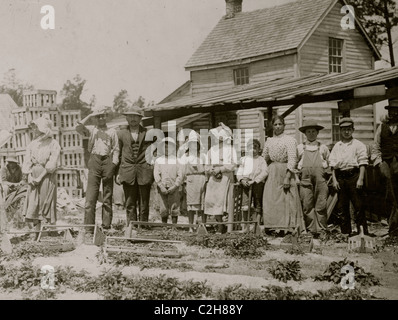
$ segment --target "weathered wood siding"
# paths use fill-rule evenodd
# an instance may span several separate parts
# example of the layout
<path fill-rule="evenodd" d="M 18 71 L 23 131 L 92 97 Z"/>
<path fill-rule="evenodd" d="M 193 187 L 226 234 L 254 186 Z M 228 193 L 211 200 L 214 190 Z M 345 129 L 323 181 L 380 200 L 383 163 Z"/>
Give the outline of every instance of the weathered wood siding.
<path fill-rule="evenodd" d="M 267 117 L 267 108 L 259 108 L 257 109 L 241 110 L 237 112 L 238 118 L 238 129 L 253 129 L 253 137 L 259 140 L 263 148 L 264 143 L 266 139 L 266 129 L 264 121 Z M 285 133 L 289 135 L 295 136 L 296 127 L 295 124 L 295 116 L 294 112 L 285 118 Z M 276 108 L 277 114 L 282 115 L 288 108 L 288 107 L 280 107 Z M 244 131 L 242 131 L 242 143 L 244 143 L 244 136 Z"/>
<path fill-rule="evenodd" d="M 326 144 L 332 144 L 332 109 L 337 109 L 338 107 L 336 101 L 332 102 L 316 103 L 303 105 L 303 120 L 315 119 L 318 123 L 325 127 L 320 132 L 318 136 L 319 141 Z M 369 105 L 351 111 L 350 115 L 355 124 L 355 131 L 353 135 L 355 138 L 366 144 L 370 144 L 373 140 L 374 136 L 374 127 L 373 106 Z M 301 141 L 305 141 L 305 136 L 301 133 Z"/>
<path fill-rule="evenodd" d="M 347 72 L 355 70 L 360 70 L 373 69 L 372 57 L 372 53 L 364 38 L 358 29 L 353 29 L 343 30 L 340 25 L 341 20 L 344 15 L 340 13 L 341 6 L 338 2 L 325 18 L 300 50 L 299 55 L 300 76 L 304 76 L 313 73 L 329 73 L 329 56 L 328 52 L 329 44 L 329 37 L 344 39 L 344 47 L 345 57 L 343 71 Z"/>
<path fill-rule="evenodd" d="M 250 65 L 246 65 L 230 67 L 226 67 L 214 69 L 194 71 L 191 72 L 192 90 L 193 95 L 204 93 L 213 92 L 234 87 L 233 70 L 239 67 L 249 66 L 249 83 L 252 84 L 272 79 L 292 77 L 294 76 L 294 55 L 288 55 L 265 60 L 252 62 Z"/>

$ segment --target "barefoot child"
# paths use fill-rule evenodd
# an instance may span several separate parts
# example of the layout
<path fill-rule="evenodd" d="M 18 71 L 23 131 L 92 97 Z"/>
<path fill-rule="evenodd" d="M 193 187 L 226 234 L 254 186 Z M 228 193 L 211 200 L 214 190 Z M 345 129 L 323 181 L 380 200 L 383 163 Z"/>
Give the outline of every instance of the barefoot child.
<path fill-rule="evenodd" d="M 243 187 L 242 209 L 243 215 L 243 221 L 248 221 L 248 215 L 249 209 L 253 199 L 257 222 L 259 223 L 260 221 L 262 210 L 262 199 L 264 187 L 264 182 L 268 174 L 268 169 L 267 164 L 264 158 L 260 156 L 260 151 L 261 147 L 260 142 L 256 139 L 249 141 L 247 145 L 247 155 L 241 159 L 241 164 L 238 169 L 237 174 L 237 180 Z M 248 230 L 247 225 L 244 225 L 243 229 L 244 231 Z M 252 189 L 251 199 L 249 198 L 250 188 Z"/>

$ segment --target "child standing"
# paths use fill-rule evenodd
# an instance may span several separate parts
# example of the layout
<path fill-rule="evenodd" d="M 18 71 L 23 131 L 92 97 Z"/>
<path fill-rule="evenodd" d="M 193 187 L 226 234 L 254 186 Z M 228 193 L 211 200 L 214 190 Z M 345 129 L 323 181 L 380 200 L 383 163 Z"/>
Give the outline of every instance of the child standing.
<path fill-rule="evenodd" d="M 178 216 L 180 212 L 180 199 L 179 188 L 183 179 L 183 167 L 177 162 L 176 151 L 176 142 L 171 138 L 167 137 L 162 140 L 158 147 L 161 155 L 155 160 L 154 169 L 154 178 L 158 188 L 159 195 L 160 215 L 161 215 L 162 223 L 167 223 L 168 217 L 170 214 L 173 222 L 171 223 L 176 224 L 178 220 Z"/>
<path fill-rule="evenodd" d="M 362 204 L 362 191 L 364 180 L 365 168 L 368 164 L 367 148 L 363 143 L 358 140 L 353 138 L 354 126 L 354 121 L 350 118 L 341 118 L 339 125 L 340 127 L 341 141 L 336 143 L 332 150 L 329 158 L 329 162 L 332 172 L 333 185 L 339 194 L 337 206 L 338 214 L 340 218 L 341 233 L 352 235 L 350 208 L 350 200 L 355 210 L 354 215 L 358 233 L 362 225 L 365 234 L 368 234 L 366 219 Z"/>
<path fill-rule="evenodd" d="M 189 224 L 194 224 L 195 213 L 197 217 L 202 216 L 202 223 L 203 221 L 204 196 L 206 179 L 205 172 L 206 155 L 202 151 L 200 138 L 196 132 L 192 131 L 189 135 L 186 145 L 186 153 L 181 157 L 181 161 L 184 166 L 184 178 L 186 185 L 186 198 L 188 214 Z M 193 232 L 192 227 L 188 231 Z"/>
<path fill-rule="evenodd" d="M 243 221 L 248 221 L 248 217 L 249 209 L 253 200 L 258 225 L 260 222 L 262 210 L 262 201 L 264 186 L 264 182 L 268 174 L 268 169 L 267 164 L 264 158 L 260 156 L 261 143 L 256 139 L 248 141 L 247 146 L 247 155 L 241 158 L 241 164 L 238 169 L 237 174 L 237 180 L 243 187 L 242 205 Z M 248 230 L 247 225 L 244 225 L 243 230 Z M 251 188 L 252 190 L 251 198 L 249 198 L 250 190 Z"/>
<path fill-rule="evenodd" d="M 317 139 L 320 130 L 325 128 L 313 120 L 306 120 L 299 129 L 306 137 L 306 141 L 297 147 L 299 161 L 298 165 L 301 175 L 300 187 L 299 191 L 302 204 L 304 217 L 307 230 L 316 236 L 327 227 L 327 208 L 328 188 L 326 178 L 326 171 L 328 167 L 329 150 L 326 145 L 320 143 Z"/>

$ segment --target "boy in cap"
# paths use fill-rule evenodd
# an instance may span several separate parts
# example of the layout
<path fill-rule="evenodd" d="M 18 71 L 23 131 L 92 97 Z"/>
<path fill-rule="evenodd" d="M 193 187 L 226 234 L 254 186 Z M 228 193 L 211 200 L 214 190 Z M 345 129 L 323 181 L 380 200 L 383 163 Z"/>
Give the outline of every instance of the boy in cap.
<path fill-rule="evenodd" d="M 88 165 L 89 170 L 86 194 L 85 211 L 84 224 L 95 224 L 95 217 L 96 205 L 98 198 L 101 181 L 102 183 L 103 196 L 102 215 L 102 227 L 110 230 L 113 216 L 112 202 L 113 194 L 113 179 L 116 167 L 119 161 L 119 146 L 117 132 L 112 128 L 108 128 L 106 123 L 107 115 L 105 110 L 97 110 L 80 121 L 75 128 L 78 133 L 85 136 L 89 136 L 88 151 L 90 154 Z M 94 117 L 96 121 L 96 126 L 92 128 L 86 126 L 87 121 Z M 86 231 L 93 233 L 94 227 L 88 227 Z"/>
<path fill-rule="evenodd" d="M 320 125 L 314 120 L 306 120 L 299 129 L 306 137 L 306 141 L 297 147 L 298 155 L 298 168 L 301 172 L 301 178 L 299 191 L 303 209 L 304 218 L 307 230 L 315 235 L 318 234 L 327 227 L 327 208 L 328 186 L 325 178 L 328 167 L 328 160 L 330 153 L 327 146 L 316 140 L 319 133 L 324 127 Z"/>
<path fill-rule="evenodd" d="M 336 143 L 331 152 L 329 159 L 329 163 L 332 170 L 333 187 L 337 190 L 339 195 L 338 199 L 337 208 L 340 221 L 341 233 L 346 234 L 353 235 L 351 225 L 350 200 L 354 208 L 354 217 L 357 227 L 357 231 L 360 232 L 360 226 L 363 226 L 364 233 L 368 234 L 367 224 L 365 214 L 362 203 L 362 190 L 364 181 L 365 168 L 368 164 L 367 146 L 358 140 L 353 138 L 354 127 L 354 123 L 351 118 L 345 117 L 339 121 L 341 140 Z"/>
<path fill-rule="evenodd" d="M 388 110 L 388 118 L 377 128 L 374 140 L 374 144 L 370 154 L 375 167 L 379 167 L 381 175 L 384 177 L 387 187 L 386 201 L 387 209 L 387 213 L 389 216 L 389 232 L 392 233 L 398 229 L 398 214 L 397 210 L 392 211 L 393 208 L 397 206 L 396 199 L 398 195 L 398 100 L 390 100 L 388 105 L 384 108 Z"/>
<path fill-rule="evenodd" d="M 147 162 L 145 154 L 147 149 L 153 142 L 146 140 L 147 130 L 140 124 L 143 117 L 143 110 L 135 106 L 131 106 L 122 114 L 126 116 L 128 127 L 117 131 L 120 151 L 120 164 L 117 170 L 116 179 L 116 184 L 122 184 L 125 196 L 126 218 L 128 227 L 131 221 L 138 221 L 137 212 L 139 208 L 140 214 L 140 221 L 147 222 L 149 217 L 149 210 L 150 192 L 153 181 L 153 164 Z"/>
<path fill-rule="evenodd" d="M 179 188 L 183 181 L 183 176 L 184 174 L 182 165 L 178 163 L 176 155 L 176 143 L 172 138 L 168 137 L 162 140 L 158 147 L 158 151 L 161 155 L 155 160 L 154 169 L 154 178 L 157 185 L 160 197 L 159 196 L 160 214 L 163 223 L 167 223 L 169 215 L 171 215 L 173 225 L 177 223 L 180 212 L 180 199 Z"/>

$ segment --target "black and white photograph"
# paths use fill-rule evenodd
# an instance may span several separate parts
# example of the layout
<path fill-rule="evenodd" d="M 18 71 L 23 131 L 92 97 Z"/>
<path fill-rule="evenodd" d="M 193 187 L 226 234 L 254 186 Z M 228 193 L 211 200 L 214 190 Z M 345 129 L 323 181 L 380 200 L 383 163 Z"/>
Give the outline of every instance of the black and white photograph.
<path fill-rule="evenodd" d="M 398 0 L 0 0 L 0 300 L 129 300 L 149 318 L 243 317 L 262 313 L 264 300 L 398 300 L 398 66 Z"/>

